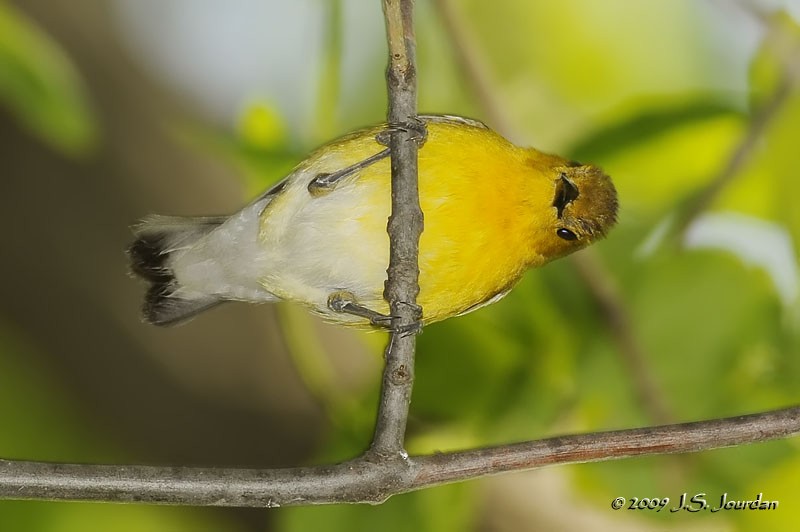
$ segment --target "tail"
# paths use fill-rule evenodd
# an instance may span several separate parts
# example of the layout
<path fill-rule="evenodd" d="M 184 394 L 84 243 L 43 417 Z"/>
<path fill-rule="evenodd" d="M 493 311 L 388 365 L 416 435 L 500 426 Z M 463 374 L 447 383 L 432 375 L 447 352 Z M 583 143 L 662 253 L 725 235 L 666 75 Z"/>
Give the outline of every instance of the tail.
<path fill-rule="evenodd" d="M 186 249 L 224 222 L 227 217 L 186 218 L 162 216 L 149 216 L 133 228 L 136 239 L 128 249 L 132 272 L 150 282 L 150 287 L 146 295 L 143 310 L 143 316 L 146 321 L 155 325 L 168 326 L 187 320 L 197 314 L 222 302 L 218 296 L 182 290 L 171 268 L 171 257 L 173 253 Z"/>

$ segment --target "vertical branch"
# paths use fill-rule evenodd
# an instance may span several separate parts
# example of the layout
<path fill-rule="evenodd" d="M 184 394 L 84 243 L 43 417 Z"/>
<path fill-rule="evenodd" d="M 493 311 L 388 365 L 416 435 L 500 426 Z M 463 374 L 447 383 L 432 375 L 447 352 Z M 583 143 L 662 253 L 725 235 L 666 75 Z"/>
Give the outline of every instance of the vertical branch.
<path fill-rule="evenodd" d="M 420 310 L 416 303 L 419 286 L 418 250 L 423 218 L 419 203 L 417 175 L 417 146 L 410 128 L 397 127 L 392 130 L 390 143 L 391 155 L 391 186 L 392 209 L 388 224 L 390 244 L 390 256 L 387 281 L 384 296 L 389 303 L 393 329 L 385 355 L 386 359 L 376 428 L 371 451 L 379 456 L 404 455 L 403 445 L 413 382 L 416 339 L 413 333 L 420 316 Z M 389 99 L 388 123 L 397 126 L 414 122 L 417 112 L 415 46 L 413 23 L 413 0 L 383 0 L 383 7 L 386 21 L 389 61 L 386 74 Z"/>

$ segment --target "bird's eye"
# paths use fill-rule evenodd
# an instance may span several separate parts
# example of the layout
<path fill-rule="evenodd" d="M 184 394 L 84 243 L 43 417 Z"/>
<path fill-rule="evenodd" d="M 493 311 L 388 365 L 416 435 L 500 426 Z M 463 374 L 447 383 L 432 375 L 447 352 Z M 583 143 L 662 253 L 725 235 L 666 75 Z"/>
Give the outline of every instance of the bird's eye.
<path fill-rule="evenodd" d="M 557 236 L 563 239 L 569 241 L 573 241 L 578 239 L 577 235 L 569 229 L 563 228 L 559 228 L 556 232 Z"/>

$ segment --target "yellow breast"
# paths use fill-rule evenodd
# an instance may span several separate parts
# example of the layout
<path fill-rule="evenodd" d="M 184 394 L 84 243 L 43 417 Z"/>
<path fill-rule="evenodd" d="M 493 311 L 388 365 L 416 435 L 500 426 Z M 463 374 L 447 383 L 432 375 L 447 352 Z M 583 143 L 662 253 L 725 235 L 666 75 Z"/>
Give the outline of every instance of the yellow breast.
<path fill-rule="evenodd" d="M 547 210 L 552 199 L 552 186 L 535 172 L 529 151 L 516 147 L 491 130 L 454 124 L 435 124 L 429 124 L 427 141 L 419 153 L 419 185 L 420 201 L 424 216 L 424 228 L 420 242 L 420 292 L 418 299 L 426 322 L 436 321 L 462 313 L 509 289 L 520 277 L 535 258 L 532 229 L 539 221 L 536 209 Z M 362 177 L 363 181 L 379 180 L 388 185 L 389 164 L 387 163 L 368 170 Z M 377 229 L 385 232 L 385 223 L 379 223 Z M 377 187 L 378 194 L 389 194 Z M 369 200 L 380 202 L 378 197 Z"/>

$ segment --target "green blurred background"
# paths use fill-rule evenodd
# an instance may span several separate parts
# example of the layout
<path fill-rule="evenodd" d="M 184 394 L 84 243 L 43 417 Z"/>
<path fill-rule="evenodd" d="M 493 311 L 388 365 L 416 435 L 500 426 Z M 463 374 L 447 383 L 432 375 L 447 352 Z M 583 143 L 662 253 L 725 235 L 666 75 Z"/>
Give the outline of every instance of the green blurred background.
<path fill-rule="evenodd" d="M 148 213 L 195 214 L 228 213 L 271 183 L 320 142 L 385 117 L 385 47 L 380 2 L 348 1 L 0 0 L 0 187 L 2 304 L 0 314 L 0 454 L 3 458 L 82 462 L 273 467 L 341 460 L 359 454 L 370 441 L 385 336 L 327 327 L 293 306 L 225 305 L 173 330 L 145 326 L 137 316 L 144 287 L 128 276 L 124 251 L 132 222 Z M 475 313 L 429 327 L 419 339 L 417 378 L 407 444 L 412 453 L 459 449 L 556 435 L 734 415 L 800 403 L 800 307 L 798 297 L 800 73 L 800 2 L 575 0 L 417 0 L 420 110 L 480 118 L 516 142 L 600 165 L 614 178 L 621 200 L 620 225 L 589 253 L 530 272 L 506 300 Z M 0 531 L 134 531 L 467 530 L 785 530 L 800 520 L 800 439 L 681 456 L 645 458 L 511 474 L 395 497 L 383 505 L 265 510 L 205 509 L 74 503 L 0 502 Z M 678 497 L 683 493 L 752 500 L 759 492 L 780 503 L 778 511 L 700 513 L 611 510 L 614 497 Z"/>

